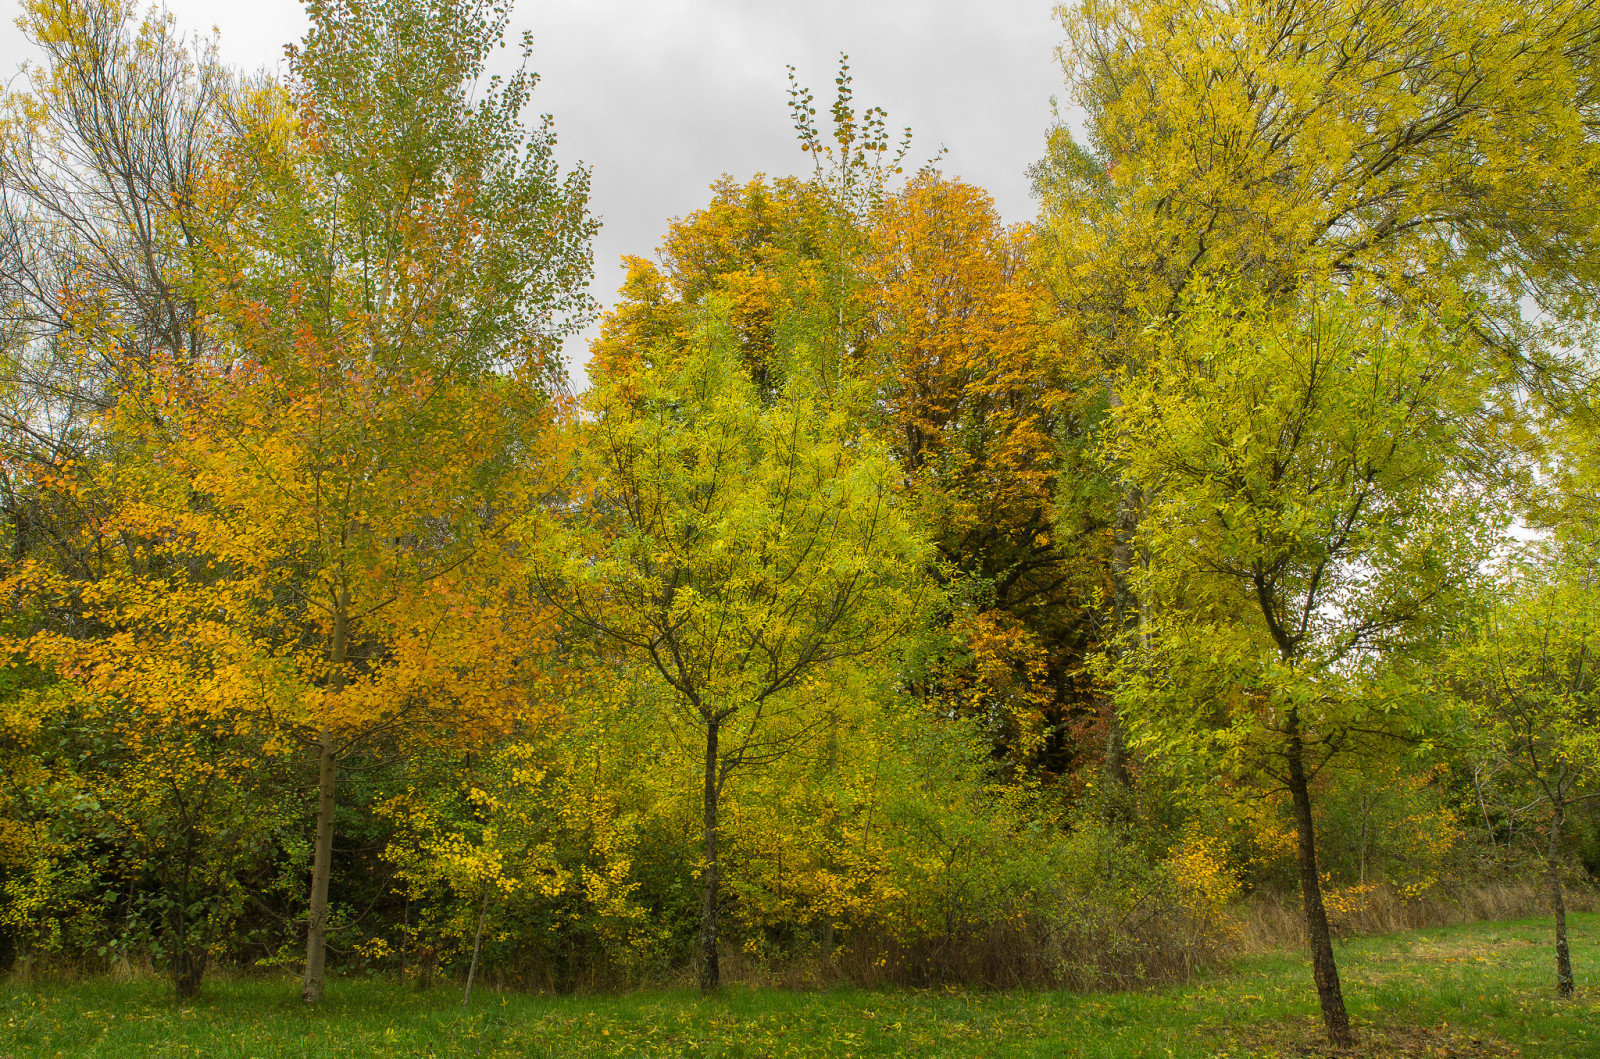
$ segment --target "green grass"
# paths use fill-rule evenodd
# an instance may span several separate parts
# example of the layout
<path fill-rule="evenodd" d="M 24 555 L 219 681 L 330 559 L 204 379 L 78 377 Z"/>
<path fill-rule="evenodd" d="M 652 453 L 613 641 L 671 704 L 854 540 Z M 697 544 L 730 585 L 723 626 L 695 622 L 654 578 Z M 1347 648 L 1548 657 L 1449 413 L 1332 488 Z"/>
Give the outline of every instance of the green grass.
<path fill-rule="evenodd" d="M 416 991 L 383 981 L 333 980 L 322 1008 L 305 1010 L 291 981 L 235 981 L 212 984 L 200 1002 L 178 1006 L 157 981 L 48 985 L 37 991 L 16 982 L 0 989 L 0 1057 L 77 1056 L 340 1057 L 503 1056 L 770 1057 L 788 1056 L 1161 1057 L 1297 1055 L 1317 1040 L 1317 1022 L 1307 960 L 1290 954 L 1242 959 L 1231 972 L 1178 988 L 1123 994 L 832 991 L 805 993 L 733 988 L 714 1000 L 677 992 L 554 998 L 482 991 L 466 1013 L 455 990 Z M 1600 1057 L 1600 914 L 1573 917 L 1579 996 L 1565 1003 L 1554 999 L 1549 926 L 1541 921 L 1478 925 L 1359 940 L 1339 946 L 1349 1007 L 1371 1055 Z"/>

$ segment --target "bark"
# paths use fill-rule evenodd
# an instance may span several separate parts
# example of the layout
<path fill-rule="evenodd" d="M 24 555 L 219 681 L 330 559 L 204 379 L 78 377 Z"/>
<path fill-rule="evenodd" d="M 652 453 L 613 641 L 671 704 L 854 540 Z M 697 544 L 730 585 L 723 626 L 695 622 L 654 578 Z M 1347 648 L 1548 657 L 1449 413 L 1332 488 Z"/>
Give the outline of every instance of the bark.
<path fill-rule="evenodd" d="M 1114 526 L 1111 578 L 1112 582 L 1113 627 L 1117 635 L 1126 637 L 1137 631 L 1140 615 L 1131 583 L 1134 560 L 1134 543 L 1137 532 L 1139 500 L 1138 490 L 1129 486 L 1119 497 Z M 1108 696 L 1102 709 L 1105 730 L 1104 785 L 1118 812 L 1127 809 L 1122 803 L 1132 784 L 1127 762 L 1125 725 L 1114 701 Z M 1124 639 L 1120 650 L 1127 651 L 1127 640 Z"/>
<path fill-rule="evenodd" d="M 334 751 L 333 733 L 325 723 L 319 744 L 318 779 L 318 803 L 307 931 L 306 963 L 301 998 L 308 1004 L 320 1003 L 324 993 L 329 882 L 333 847 L 335 792 L 338 759 Z M 336 610 L 329 657 L 332 668 L 328 691 L 331 696 L 337 696 L 343 690 L 348 620 L 348 591 L 340 593 Z"/>
<path fill-rule="evenodd" d="M 171 972 L 175 994 L 178 1000 L 191 1000 L 199 995 L 207 962 L 207 947 L 202 943 L 196 943 L 189 928 L 187 894 L 180 894 L 169 914 L 173 941 Z"/>
<path fill-rule="evenodd" d="M 178 881 L 168 888 L 167 897 L 171 904 L 167 914 L 171 963 L 169 968 L 177 1000 L 189 1000 L 198 996 L 205 968 L 206 954 L 204 945 L 195 945 L 190 927 L 191 883 L 195 873 L 193 865 L 198 856 L 195 846 L 195 827 L 184 817 L 182 828 L 186 838 Z"/>
<path fill-rule="evenodd" d="M 207 962 L 207 954 L 203 948 L 192 948 L 185 942 L 174 956 L 173 976 L 175 995 L 180 1000 L 188 1000 L 196 998 L 199 994 Z"/>
<path fill-rule="evenodd" d="M 485 884 L 480 905 L 480 912 L 477 922 L 470 965 L 464 992 L 463 1007 L 469 1007 L 472 989 L 479 962 L 481 943 L 485 922 L 489 892 L 488 885 Z"/>
<path fill-rule="evenodd" d="M 706 727 L 703 803 L 703 842 L 704 846 L 703 903 L 701 930 L 701 953 L 700 986 L 703 993 L 714 993 L 721 983 L 718 956 L 719 874 L 718 849 L 718 806 L 719 720 L 708 720 Z"/>
<path fill-rule="evenodd" d="M 1314 977 L 1323 1018 L 1330 1042 L 1337 1046 L 1346 1047 L 1354 1044 L 1331 942 L 1331 934 L 1322 895 L 1308 782 L 1305 770 L 1304 746 L 1296 713 L 1290 713 L 1287 754 L 1289 783 L 1298 835 L 1298 861 L 1304 913 L 1313 964 Z"/>
<path fill-rule="evenodd" d="M 319 751 L 318 786 L 319 791 L 307 934 L 306 964 L 301 996 L 306 1003 L 315 1004 L 321 1001 L 324 991 L 329 881 L 331 866 L 337 761 L 329 737 L 325 733 Z"/>
<path fill-rule="evenodd" d="M 838 717 L 836 711 L 830 711 L 826 769 L 831 778 L 836 772 L 838 764 Z M 828 912 L 823 924 L 821 943 L 821 955 L 824 961 L 831 961 L 836 947 L 835 928 L 832 913 Z M 828 835 L 830 847 L 836 831 L 836 811 L 831 806 L 830 802 Z M 833 868 L 831 852 L 826 855 L 829 869 Z"/>
<path fill-rule="evenodd" d="M 1570 956 L 1563 888 L 1560 876 L 1559 853 L 1564 820 L 1564 804 L 1558 801 L 1553 808 L 1547 857 L 1547 876 L 1555 923 L 1555 951 L 1557 988 L 1558 996 L 1565 998 L 1571 997 L 1574 992 L 1574 979 Z"/>

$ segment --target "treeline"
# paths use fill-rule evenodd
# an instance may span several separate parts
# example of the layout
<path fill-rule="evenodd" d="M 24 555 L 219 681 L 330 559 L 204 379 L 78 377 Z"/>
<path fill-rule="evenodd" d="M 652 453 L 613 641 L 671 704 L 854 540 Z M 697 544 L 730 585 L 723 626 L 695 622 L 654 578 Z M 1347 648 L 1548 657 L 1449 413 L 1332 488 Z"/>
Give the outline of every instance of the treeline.
<path fill-rule="evenodd" d="M 791 113 L 809 174 L 719 181 L 705 207 L 671 224 L 654 259 L 634 258 L 574 396 L 559 353 L 592 317 L 588 173 L 557 168 L 551 119 L 530 119 L 535 74 L 485 75 L 508 12 L 463 0 L 307 0 L 312 27 L 280 78 L 229 70 L 210 44 L 115 0 L 26 0 L 21 24 L 42 57 L 6 100 L 0 145 L 0 457 L 0 646 L 0 959 L 32 967 L 156 965 L 188 997 L 211 967 L 295 967 L 314 1003 L 330 970 L 591 989 L 692 973 L 710 991 L 728 961 L 781 979 L 1104 986 L 1177 977 L 1230 951 L 1243 902 L 1282 893 L 1299 902 L 1329 1036 L 1350 1039 L 1331 936 L 1362 927 L 1374 899 L 1445 905 L 1486 884 L 1537 880 L 1557 921 L 1556 987 L 1570 994 L 1564 893 L 1600 875 L 1596 475 L 1592 327 L 1600 284 L 1600 18 L 1583 3 L 1087 2 L 1063 8 L 1065 74 L 1087 138 L 1056 129 L 1034 171 L 1038 222 L 1007 227 L 984 191 L 909 158 L 882 109 L 857 107 L 844 64 L 829 108 L 795 83 Z"/>

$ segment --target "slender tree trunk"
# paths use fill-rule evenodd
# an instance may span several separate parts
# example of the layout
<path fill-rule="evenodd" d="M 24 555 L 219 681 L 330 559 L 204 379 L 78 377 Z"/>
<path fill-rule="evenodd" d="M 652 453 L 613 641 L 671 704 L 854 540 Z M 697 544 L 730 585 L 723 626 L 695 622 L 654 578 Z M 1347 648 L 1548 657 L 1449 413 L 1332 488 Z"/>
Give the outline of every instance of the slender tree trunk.
<path fill-rule="evenodd" d="M 178 882 L 168 888 L 168 899 L 172 903 L 168 911 L 170 960 L 170 971 L 176 998 L 181 1001 L 191 1000 L 198 996 L 202 971 L 197 972 L 194 963 L 189 925 L 190 883 L 193 874 L 192 865 L 195 858 L 194 841 L 195 830 L 191 825 L 183 828 L 187 840 L 184 844 Z"/>
<path fill-rule="evenodd" d="M 309 1004 L 319 1003 L 323 997 L 326 955 L 327 914 L 333 838 L 333 820 L 335 805 L 336 760 L 329 735 L 325 732 L 319 751 L 318 786 L 319 791 L 307 933 L 306 963 L 302 989 L 302 999 Z"/>
<path fill-rule="evenodd" d="M 1304 913 L 1313 962 L 1314 977 L 1324 1021 L 1330 1041 L 1340 1047 L 1351 1046 L 1353 1040 L 1331 942 L 1331 934 L 1321 889 L 1310 797 L 1304 762 L 1304 749 L 1297 713 L 1290 712 L 1287 755 L 1290 786 L 1298 835 L 1298 861 Z"/>
<path fill-rule="evenodd" d="M 180 1001 L 191 1000 L 198 996 L 204 969 L 204 950 L 196 951 L 192 945 L 187 921 L 188 911 L 187 894 L 180 894 L 169 913 L 170 931 L 172 937 L 171 972 L 175 996 Z"/>
<path fill-rule="evenodd" d="M 1557 993 L 1562 998 L 1572 997 L 1574 990 L 1574 978 L 1570 956 L 1563 888 L 1560 876 L 1560 846 L 1564 820 L 1564 803 L 1558 800 L 1553 807 L 1547 858 L 1547 876 L 1555 923 L 1555 948 Z"/>
<path fill-rule="evenodd" d="M 337 763 L 332 732 L 325 723 L 320 741 L 318 767 L 318 802 L 307 932 L 306 962 L 301 997 L 308 1004 L 319 1004 L 324 994 L 328 898 L 333 842 Z M 348 589 L 341 590 L 336 610 L 329 658 L 332 668 L 328 689 L 329 696 L 337 696 L 344 687 L 344 667 L 348 629 Z"/>
<path fill-rule="evenodd" d="M 479 916 L 477 922 L 470 965 L 465 987 L 463 1003 L 464 1008 L 469 1007 L 472 989 L 479 962 L 482 935 L 484 929 L 489 891 L 488 883 L 484 883 Z"/>
<path fill-rule="evenodd" d="M 703 833 L 704 855 L 701 943 L 702 964 L 700 972 L 700 986 L 703 993 L 714 993 L 721 983 L 718 956 L 719 874 L 718 849 L 718 805 L 719 721 L 708 719 L 706 726 L 703 803 Z"/>

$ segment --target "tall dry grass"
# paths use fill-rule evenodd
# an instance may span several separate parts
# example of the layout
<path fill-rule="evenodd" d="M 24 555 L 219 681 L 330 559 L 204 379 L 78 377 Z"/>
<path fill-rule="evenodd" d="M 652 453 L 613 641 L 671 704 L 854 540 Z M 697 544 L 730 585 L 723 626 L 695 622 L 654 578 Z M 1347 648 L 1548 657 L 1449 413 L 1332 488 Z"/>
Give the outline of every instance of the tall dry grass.
<path fill-rule="evenodd" d="M 1338 937 L 1375 935 L 1485 921 L 1506 920 L 1552 915 L 1548 889 L 1543 881 L 1531 878 L 1454 884 L 1412 899 L 1388 884 L 1330 892 L 1327 902 L 1331 926 Z M 1238 944 L 1243 951 L 1253 953 L 1306 945 L 1306 937 L 1299 895 L 1294 893 L 1258 891 L 1242 901 L 1238 909 Z M 1600 892 L 1587 880 L 1574 880 L 1565 893 L 1568 911 L 1593 911 L 1600 908 Z"/>

